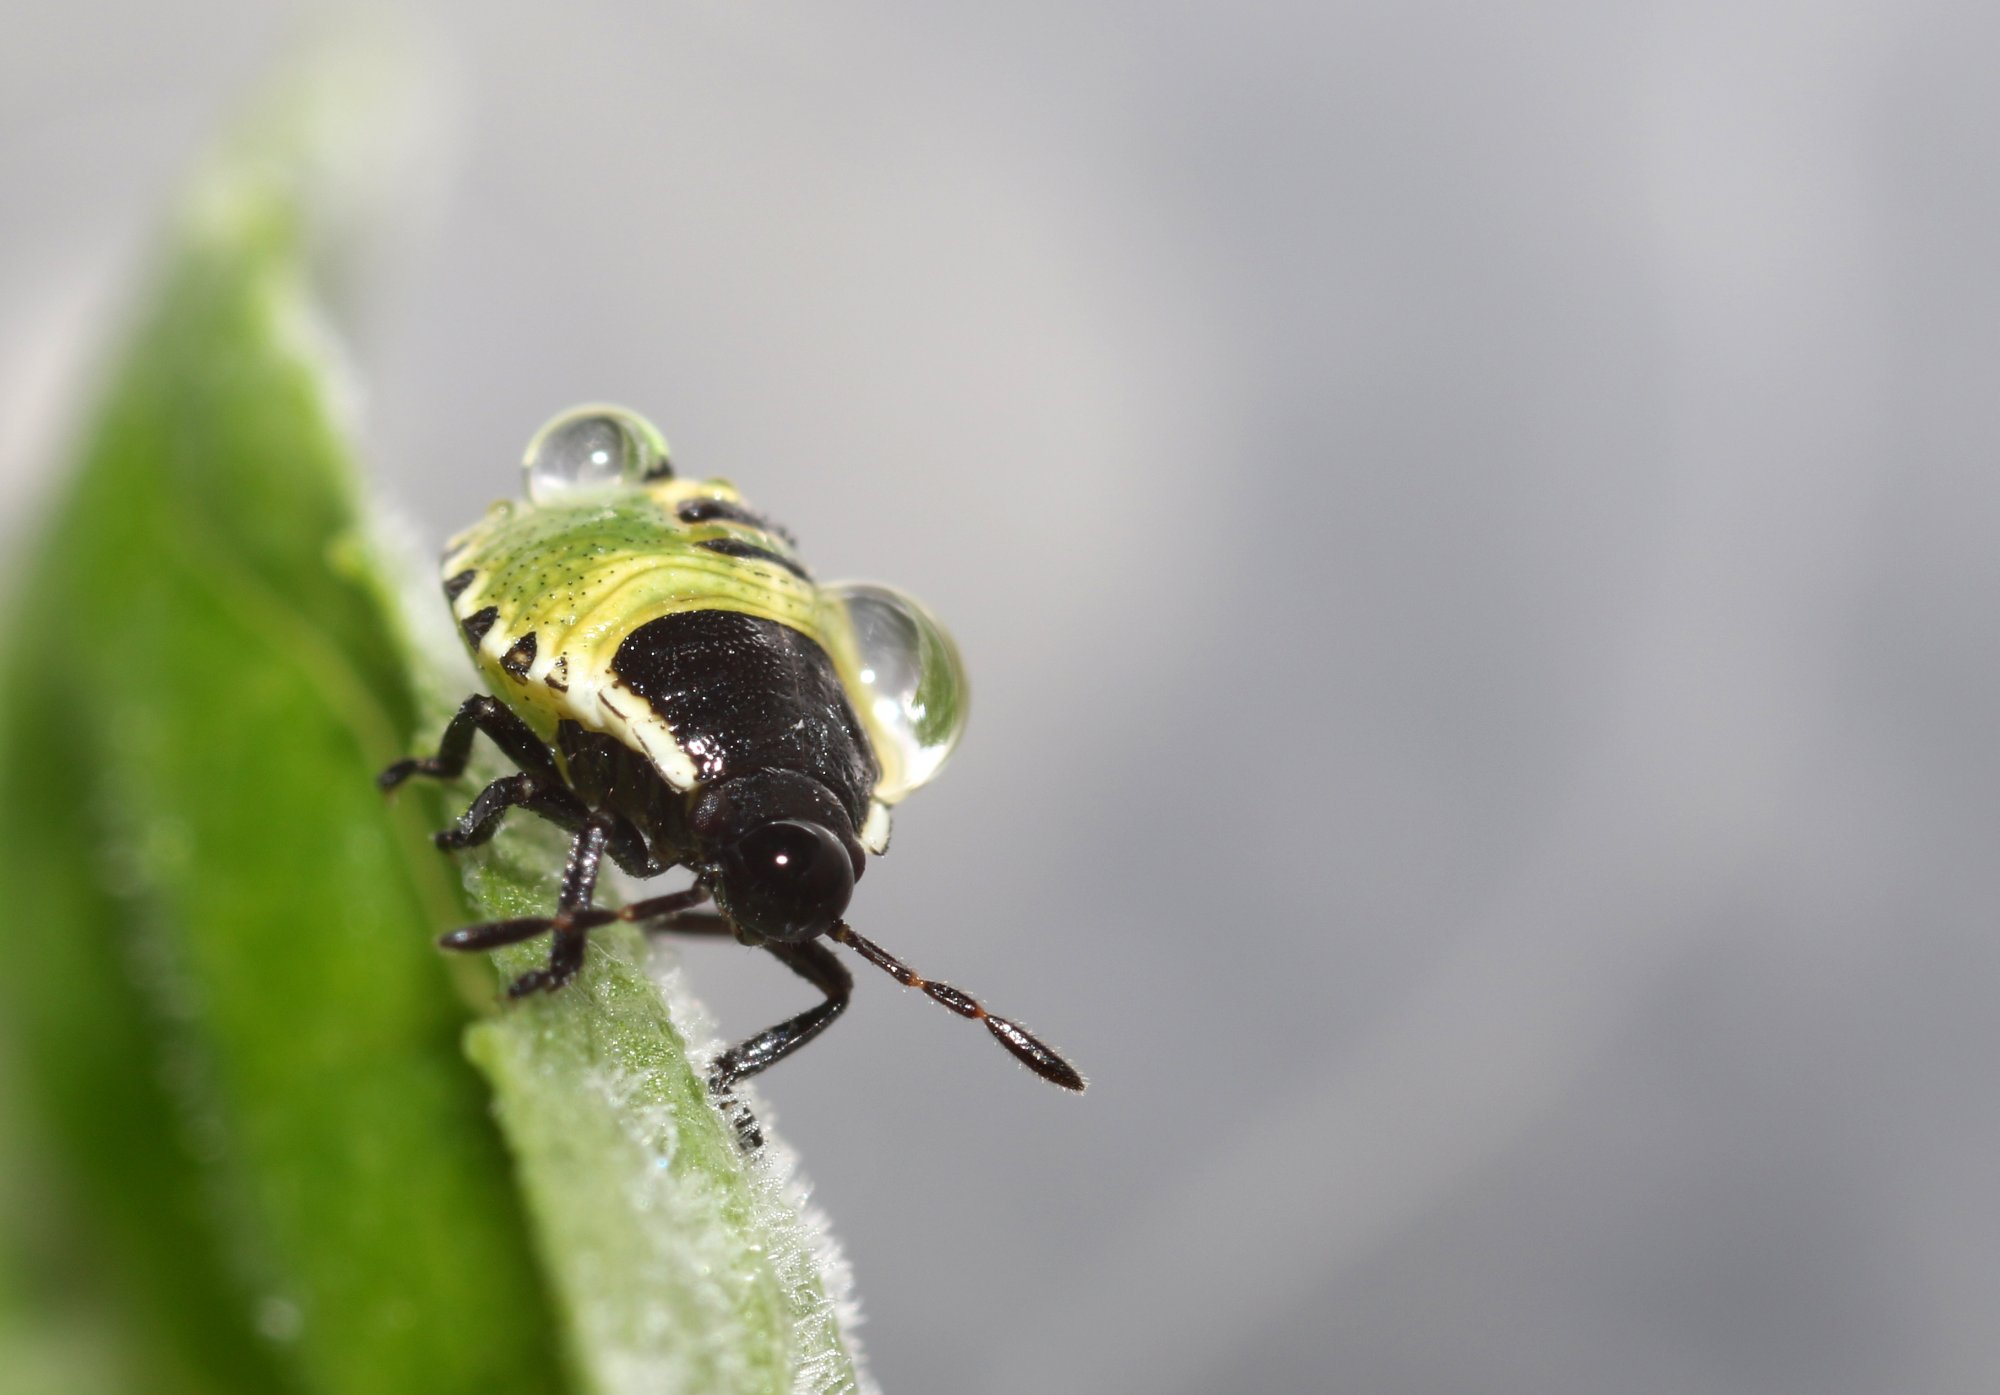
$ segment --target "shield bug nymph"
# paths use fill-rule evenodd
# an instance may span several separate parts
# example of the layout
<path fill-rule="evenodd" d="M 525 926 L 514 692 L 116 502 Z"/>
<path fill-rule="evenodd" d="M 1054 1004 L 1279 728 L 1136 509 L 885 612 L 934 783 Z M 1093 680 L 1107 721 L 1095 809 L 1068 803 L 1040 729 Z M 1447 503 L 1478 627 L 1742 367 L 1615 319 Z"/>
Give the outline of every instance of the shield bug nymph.
<path fill-rule="evenodd" d="M 582 968 L 588 932 L 619 919 L 660 931 L 723 934 L 767 951 L 824 994 L 820 1004 L 729 1049 L 716 1060 L 709 1083 L 719 1091 L 772 1065 L 824 1030 L 847 1005 L 853 980 L 825 941 L 833 940 L 960 1015 L 982 1021 L 1000 1043 L 1046 1081 L 1081 1092 L 1085 1079 L 1051 1048 L 954 987 L 922 978 L 843 920 L 869 856 L 887 851 L 891 807 L 938 772 L 962 732 L 967 690 L 956 648 L 938 621 L 903 592 L 871 584 L 817 584 L 798 558 L 790 534 L 750 507 L 728 481 L 678 479 L 659 431 L 638 415 L 597 405 L 558 415 L 532 439 L 525 458 L 526 501 L 500 503 L 447 547 L 442 587 L 489 693 L 468 697 L 446 728 L 436 756 L 399 761 L 379 777 L 385 791 L 416 775 L 448 779 L 462 775 L 475 733 L 484 733 L 519 770 L 486 786 L 436 843 L 447 851 L 486 843 L 514 807 L 550 820 L 574 836 L 553 916 L 472 924 L 441 937 L 444 948 L 474 951 L 551 934 L 548 963 L 511 983 L 510 997 L 559 988 Z M 692 886 L 609 910 L 593 904 L 603 858 L 639 879 L 687 868 Z"/>

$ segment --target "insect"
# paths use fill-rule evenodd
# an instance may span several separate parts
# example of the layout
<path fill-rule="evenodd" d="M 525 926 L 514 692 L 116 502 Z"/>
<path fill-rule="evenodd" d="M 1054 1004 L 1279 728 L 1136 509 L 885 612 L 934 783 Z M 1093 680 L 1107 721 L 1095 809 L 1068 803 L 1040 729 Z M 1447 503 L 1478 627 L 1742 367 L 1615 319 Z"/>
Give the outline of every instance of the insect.
<path fill-rule="evenodd" d="M 942 626 L 909 596 L 875 584 L 817 585 L 797 558 L 790 534 L 751 508 L 728 481 L 678 479 L 659 431 L 623 408 L 593 405 L 556 416 L 532 440 L 525 455 L 526 501 L 503 501 L 449 543 L 442 562 L 443 590 L 489 693 L 468 697 L 446 727 L 435 756 L 398 761 L 378 777 L 385 791 L 416 775 L 451 780 L 464 773 L 475 733 L 484 733 L 518 770 L 487 785 L 435 843 L 451 851 L 489 842 L 513 808 L 544 818 L 574 835 L 553 916 L 472 924 L 440 938 L 447 950 L 482 950 L 550 934 L 548 962 L 511 983 L 509 997 L 560 989 L 582 968 L 589 931 L 619 920 L 662 931 L 725 935 L 766 951 L 821 992 L 819 1004 L 724 1051 L 708 1080 L 717 1094 L 783 1059 L 826 1029 L 849 1003 L 853 978 L 825 941 L 835 941 L 961 1016 L 974 1019 L 1040 1077 L 1077 1092 L 1085 1079 L 1050 1046 L 954 987 L 921 977 L 842 919 L 869 856 L 887 851 L 892 805 L 937 774 L 963 730 L 966 685 L 956 649 Z M 692 886 L 611 909 L 593 904 L 604 858 L 638 879 L 686 867 Z"/>

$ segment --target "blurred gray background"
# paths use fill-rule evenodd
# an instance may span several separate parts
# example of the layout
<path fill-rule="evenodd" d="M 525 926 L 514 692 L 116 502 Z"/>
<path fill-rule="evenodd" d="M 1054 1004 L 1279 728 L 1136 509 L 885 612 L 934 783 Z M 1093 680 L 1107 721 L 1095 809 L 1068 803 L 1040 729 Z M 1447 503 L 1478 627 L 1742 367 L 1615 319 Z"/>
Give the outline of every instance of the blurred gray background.
<path fill-rule="evenodd" d="M 976 677 L 973 727 L 947 778 L 911 802 L 854 910 L 866 934 L 1044 1031 L 1094 1077 L 1082 1101 L 1040 1086 L 966 1025 L 870 973 L 847 1020 L 765 1088 L 857 1267 L 872 1368 L 893 1392 L 1976 1392 L 2000 1389 L 2000 967 L 1994 600 L 1999 596 L 2000 18 L 1990 6 L 1911 0 L 1655 4 L 587 3 L 430 6 L 446 129 L 359 325 L 365 432 L 384 487 L 435 540 L 512 487 L 521 442 L 575 399 L 625 400 L 664 424 L 684 471 L 726 473 L 798 532 L 820 575 L 890 578 L 925 597 L 953 624 Z M 0 453 L 8 531 L 20 527 L 68 399 L 169 190 L 229 108 L 300 32 L 293 5 L 9 5 L 0 50 Z M 733 1031 L 801 1007 L 804 991 L 761 956 L 694 947 L 690 973 Z"/>

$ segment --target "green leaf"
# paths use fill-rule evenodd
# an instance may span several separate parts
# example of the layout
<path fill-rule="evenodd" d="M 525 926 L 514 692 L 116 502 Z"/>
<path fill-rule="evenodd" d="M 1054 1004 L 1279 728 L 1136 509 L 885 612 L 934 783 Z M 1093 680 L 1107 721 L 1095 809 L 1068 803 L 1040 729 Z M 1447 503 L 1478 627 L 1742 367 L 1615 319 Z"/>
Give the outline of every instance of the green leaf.
<path fill-rule="evenodd" d="M 662 999 L 660 985 L 644 971 L 645 948 L 635 931 L 604 935 L 589 972 L 562 994 L 486 1022 L 472 1031 L 471 1055 L 494 1083 L 504 1128 L 520 1162 L 529 1202 L 547 1240 L 547 1259 L 593 1390 L 613 1395 L 661 1391 L 854 1391 L 858 1382 L 841 1340 L 837 1303 L 829 1299 L 827 1241 L 789 1193 L 789 1162 L 780 1144 L 768 1140 L 751 1167 L 744 1167 L 732 1130 L 716 1113 Z M 535 956 L 516 952 L 509 973 L 532 967 Z"/>
<path fill-rule="evenodd" d="M 472 866 L 473 896 L 424 835 L 444 814 L 435 790 L 384 802 L 371 775 L 398 754 L 435 743 L 443 681 L 412 660 L 393 582 L 368 539 L 310 277 L 324 243 L 353 213 L 336 170 L 356 104 L 312 79 L 261 117 L 195 188 L 83 452 L 80 470 L 27 563 L 0 654 L 0 878 L 10 899 L 0 1025 L 20 1096 L 0 1177 L 17 1202 L 0 1223 L 0 1358 L 28 1352 L 76 1388 L 176 1392 L 851 1391 L 857 1381 L 834 1314 L 840 1269 L 797 1206 L 776 1149 L 746 1163 L 696 1075 L 636 936 L 607 940 L 577 985 L 545 1001 L 496 1012 L 489 978 L 436 952 L 434 934 L 471 916 L 543 909 L 561 847 L 517 825 Z M 116 1355 L 80 1363 L 53 1324 L 60 1308 Z M 20 1289 L 58 1293 L 64 1275 L 86 1274 L 69 1306 L 21 1300 Z"/>

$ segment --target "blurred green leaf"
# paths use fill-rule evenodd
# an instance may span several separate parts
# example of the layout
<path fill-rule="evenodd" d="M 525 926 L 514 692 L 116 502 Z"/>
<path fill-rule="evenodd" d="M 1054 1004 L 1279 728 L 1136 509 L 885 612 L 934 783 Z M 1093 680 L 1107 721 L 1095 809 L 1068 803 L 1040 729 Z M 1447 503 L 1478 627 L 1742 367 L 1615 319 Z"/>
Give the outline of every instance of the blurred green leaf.
<path fill-rule="evenodd" d="M 193 1390 L 546 1391 L 558 1383 L 547 1303 L 483 1089 L 458 1052 L 467 1010 L 427 940 L 455 903 L 449 883 L 409 857 L 411 837 L 382 806 L 369 774 L 406 744 L 416 705 L 379 589 L 330 559 L 353 556 L 358 506 L 305 280 L 311 208 L 291 167 L 259 148 L 209 173 L 179 227 L 156 296 L 91 434 L 80 473 L 30 569 L 7 644 L 0 877 L 15 901 L 5 989 L 30 1092 L 41 1105 L 91 1236 L 144 1328 L 155 1366 Z"/>
<path fill-rule="evenodd" d="M 688 1061 L 635 935 L 609 939 L 572 990 L 486 1019 L 465 1045 L 467 1025 L 492 1008 L 430 944 L 437 931 L 472 916 L 541 908 L 561 849 L 521 828 L 473 865 L 474 898 L 423 834 L 443 816 L 434 790 L 385 803 L 371 778 L 389 759 L 437 739 L 436 676 L 413 669 L 386 575 L 372 560 L 309 278 L 314 243 L 351 210 L 327 200 L 320 118 L 297 101 L 268 113 L 198 186 L 161 265 L 155 294 L 89 434 L 79 472 L 27 562 L 0 654 L 0 882 L 11 899 L 0 1020 L 25 1119 L 6 1131 L 13 1222 L 0 1228 L 0 1359 L 18 1353 L 46 1387 L 164 1392 L 850 1391 L 857 1384 L 827 1293 L 831 1261 L 797 1209 L 775 1154 L 746 1165 Z M 62 1291 L 69 1275 L 77 1302 L 27 1301 L 18 1290 Z"/>

